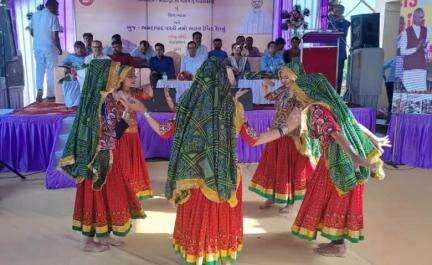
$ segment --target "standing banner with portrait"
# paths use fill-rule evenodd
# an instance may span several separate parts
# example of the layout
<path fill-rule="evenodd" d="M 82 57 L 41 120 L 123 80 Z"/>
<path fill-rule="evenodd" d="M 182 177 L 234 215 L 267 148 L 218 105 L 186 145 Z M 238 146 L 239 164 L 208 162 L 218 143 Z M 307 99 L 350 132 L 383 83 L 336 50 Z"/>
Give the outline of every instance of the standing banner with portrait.
<path fill-rule="evenodd" d="M 424 114 L 432 114 L 432 1 L 428 0 L 401 0 L 401 7 L 400 28 L 396 39 L 397 45 L 397 54 L 394 59 L 395 75 L 395 90 L 393 96 L 392 113 L 399 113 Z"/>
<path fill-rule="evenodd" d="M 153 45 L 158 42 L 163 43 L 167 51 L 173 51 L 180 54 L 185 52 L 187 44 L 192 38 L 192 33 L 199 30 L 203 35 L 203 44 L 210 49 L 212 45 L 211 41 L 215 38 L 221 38 L 224 44 L 223 48 L 226 52 L 231 52 L 231 44 L 234 43 L 237 35 L 252 36 L 255 40 L 254 45 L 264 52 L 268 42 L 272 40 L 273 24 L 273 0 L 129 0 L 125 1 L 115 0 L 75 0 L 75 12 L 76 28 L 78 40 L 84 32 L 93 32 L 95 39 L 101 40 L 105 46 L 110 44 L 112 35 L 117 33 L 121 35 L 127 47 L 138 45 L 141 40 L 147 40 Z"/>

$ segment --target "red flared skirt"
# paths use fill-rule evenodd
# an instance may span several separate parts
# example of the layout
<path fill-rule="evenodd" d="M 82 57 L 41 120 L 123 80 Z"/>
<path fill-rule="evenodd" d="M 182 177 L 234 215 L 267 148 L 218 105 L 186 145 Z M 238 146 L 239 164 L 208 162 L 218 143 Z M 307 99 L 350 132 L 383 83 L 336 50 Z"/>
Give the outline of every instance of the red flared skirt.
<path fill-rule="evenodd" d="M 106 182 L 102 189 L 97 191 L 92 189 L 92 180 L 85 180 L 77 185 L 74 211 L 73 216 L 73 229 L 81 232 L 87 236 L 106 236 L 111 232 L 116 235 L 120 236 L 124 236 L 131 230 L 131 219 L 136 218 L 144 218 L 145 214 L 141 206 L 140 199 L 145 199 L 152 196 L 147 168 L 143 156 L 139 136 L 135 133 L 126 133 L 121 137 L 113 151 L 113 162 L 112 167 L 107 177 Z"/>
<path fill-rule="evenodd" d="M 287 204 L 293 204 L 296 200 L 300 200 L 304 197 L 307 179 L 312 175 L 314 169 L 307 157 L 300 154 L 296 147 L 294 142 L 291 137 L 285 136 L 266 145 L 263 154 L 249 186 L 250 190 L 267 199 L 272 200 L 276 203 Z"/>
<path fill-rule="evenodd" d="M 332 181 L 327 168 L 326 159 L 321 158 L 313 175 L 308 182 L 305 197 L 292 228 L 293 233 L 305 239 L 311 240 L 315 239 L 317 235 L 317 231 L 321 231 L 321 235 L 331 240 L 338 240 L 344 238 L 354 243 L 358 242 L 363 239 L 363 196 L 364 184 L 359 184 L 347 194 L 343 195 L 339 195 Z"/>
<path fill-rule="evenodd" d="M 239 252 L 241 251 L 243 239 L 242 189 L 240 184 L 237 191 L 238 204 L 233 208 L 227 203 L 218 203 L 208 200 L 199 189 L 191 190 L 191 195 L 187 202 L 178 206 L 173 239 L 174 248 L 181 256 L 188 265 L 215 265 L 222 261 L 227 261 L 232 262 L 236 260 Z"/>

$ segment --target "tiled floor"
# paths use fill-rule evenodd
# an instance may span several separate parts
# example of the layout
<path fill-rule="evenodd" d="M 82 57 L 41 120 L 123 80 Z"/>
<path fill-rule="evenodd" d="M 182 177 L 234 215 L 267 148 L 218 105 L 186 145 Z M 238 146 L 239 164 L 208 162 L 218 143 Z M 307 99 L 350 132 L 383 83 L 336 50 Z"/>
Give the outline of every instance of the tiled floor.
<path fill-rule="evenodd" d="M 247 265 L 334 264 L 373 264 L 386 265 L 411 264 L 415 265 L 432 264 L 432 245 L 429 237 L 432 237 L 432 171 L 404 168 L 396 170 L 391 168 L 387 170 L 388 178 L 382 182 L 370 181 L 367 185 L 365 196 L 366 240 L 362 243 L 355 245 L 349 245 L 349 253 L 345 259 L 321 257 L 313 254 L 312 249 L 318 242 L 306 242 L 292 236 L 289 231 L 299 205 L 296 205 L 293 213 L 286 216 L 279 215 L 276 207 L 265 211 L 257 209 L 262 200 L 248 191 L 244 192 L 244 204 L 245 246 L 238 263 Z M 135 223 L 134 230 L 125 240 L 127 244 L 124 248 L 114 248 L 108 252 L 95 254 L 84 253 L 80 249 L 81 236 L 70 229 L 74 193 L 74 189 L 54 190 L 46 190 L 43 186 L 43 174 L 34 175 L 24 182 L 14 178 L 10 178 L 10 174 L 0 174 L 0 226 L 2 230 L 0 237 L 0 264 L 27 265 L 59 265 L 128 264 L 135 265 L 158 264 L 162 265 L 181 264 L 171 249 L 170 240 L 176 210 L 164 199 L 160 197 L 144 202 L 144 207 L 148 215 L 147 219 Z M 150 162 L 149 166 L 153 187 L 157 194 L 161 194 L 165 178 L 167 162 Z M 244 183 L 248 183 L 256 167 L 256 164 L 244 165 L 245 179 Z M 320 237 L 319 242 L 326 241 Z"/>

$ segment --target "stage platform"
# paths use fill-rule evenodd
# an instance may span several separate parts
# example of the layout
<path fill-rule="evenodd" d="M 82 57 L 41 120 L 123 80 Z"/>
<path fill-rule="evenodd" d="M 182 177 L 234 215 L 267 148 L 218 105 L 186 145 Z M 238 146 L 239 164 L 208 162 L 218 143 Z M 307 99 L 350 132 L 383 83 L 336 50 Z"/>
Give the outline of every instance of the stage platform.
<path fill-rule="evenodd" d="M 46 184 L 46 188 L 60 188 L 73 186 L 73 182 L 56 169 L 58 157 L 62 155 L 59 146 L 63 146 L 67 138 L 67 134 L 73 122 L 74 115 L 69 113 L 57 114 L 50 113 L 46 114 L 23 114 L 19 112 L 18 113 L 8 114 L 0 116 L 0 144 L 1 148 L 0 159 L 23 173 L 28 172 L 47 171 Z M 172 140 L 164 141 L 154 132 L 150 128 L 143 118 L 139 116 L 138 120 L 140 137 L 144 154 L 146 159 L 155 158 L 169 159 Z M 265 131 L 270 127 L 275 110 L 269 109 L 246 111 L 246 117 L 250 125 L 259 132 Z M 237 150 L 238 158 L 239 162 L 258 162 L 261 156 L 264 146 L 254 147 L 249 147 L 240 139 Z M 375 131 L 376 115 L 375 109 L 369 108 L 355 108 L 351 110 L 360 123 Z M 152 113 L 153 117 L 160 121 L 165 121 L 171 119 L 173 115 L 172 113 Z"/>
<path fill-rule="evenodd" d="M 402 165 L 402 164 L 414 167 L 432 169 L 432 114 L 393 114 L 391 119 L 389 128 L 387 133 L 391 140 L 393 146 L 387 150 L 384 155 L 384 161 L 398 165 Z"/>

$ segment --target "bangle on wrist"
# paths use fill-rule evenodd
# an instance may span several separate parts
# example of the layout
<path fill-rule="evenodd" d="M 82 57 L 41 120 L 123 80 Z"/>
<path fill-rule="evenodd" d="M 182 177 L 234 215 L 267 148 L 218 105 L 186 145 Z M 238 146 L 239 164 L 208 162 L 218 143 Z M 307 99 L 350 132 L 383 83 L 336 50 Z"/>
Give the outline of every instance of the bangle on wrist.
<path fill-rule="evenodd" d="M 143 113 L 143 116 L 147 119 L 151 117 L 149 112 L 147 111 Z"/>

